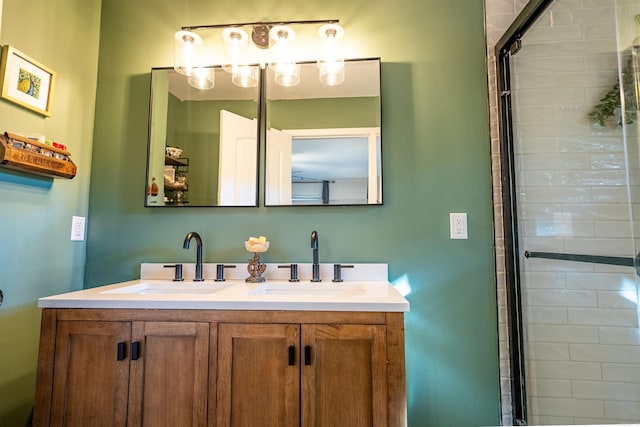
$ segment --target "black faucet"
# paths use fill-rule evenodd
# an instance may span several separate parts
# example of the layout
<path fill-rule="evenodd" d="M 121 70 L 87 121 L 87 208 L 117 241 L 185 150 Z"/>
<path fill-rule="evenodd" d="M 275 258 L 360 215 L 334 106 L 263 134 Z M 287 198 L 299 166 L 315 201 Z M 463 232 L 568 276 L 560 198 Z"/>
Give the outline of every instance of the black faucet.
<path fill-rule="evenodd" d="M 195 238 L 197 246 L 197 255 L 195 271 L 195 276 L 194 281 L 203 281 L 203 268 L 202 255 L 203 249 L 202 240 L 199 234 L 195 232 L 189 232 L 186 236 L 183 245 L 183 249 L 189 249 L 189 245 L 192 238 Z"/>
<path fill-rule="evenodd" d="M 319 282 L 321 281 L 319 272 L 320 268 L 318 260 L 318 234 L 316 230 L 311 233 L 311 246 L 313 255 L 312 276 L 311 282 Z"/>

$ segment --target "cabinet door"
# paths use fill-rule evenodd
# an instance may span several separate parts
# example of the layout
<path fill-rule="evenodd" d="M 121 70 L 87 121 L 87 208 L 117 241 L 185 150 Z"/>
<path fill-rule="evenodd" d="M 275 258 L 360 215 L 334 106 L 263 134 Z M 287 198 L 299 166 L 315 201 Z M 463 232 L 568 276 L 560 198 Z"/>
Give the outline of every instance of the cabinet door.
<path fill-rule="evenodd" d="M 300 426 L 300 364 L 299 351 L 300 329 L 299 325 L 274 324 L 220 324 L 218 338 L 217 426 L 252 427 L 258 426 L 267 427 Z"/>
<path fill-rule="evenodd" d="M 304 361 L 302 368 L 302 426 L 323 426 L 327 427 L 346 426 L 352 427 L 365 426 L 387 426 L 386 349 L 386 327 L 377 325 L 303 325 L 302 338 Z"/>
<path fill-rule="evenodd" d="M 131 369 L 129 412 L 129 426 L 135 426 L 206 426 L 209 340 L 209 324 L 192 322 L 133 322 L 132 336 Z"/>
<path fill-rule="evenodd" d="M 51 415 L 51 426 L 126 426 L 128 388 L 129 380 L 129 361 L 126 352 L 131 333 L 131 323 L 125 322 L 76 321 L 59 321 L 56 336 L 56 342 Z"/>

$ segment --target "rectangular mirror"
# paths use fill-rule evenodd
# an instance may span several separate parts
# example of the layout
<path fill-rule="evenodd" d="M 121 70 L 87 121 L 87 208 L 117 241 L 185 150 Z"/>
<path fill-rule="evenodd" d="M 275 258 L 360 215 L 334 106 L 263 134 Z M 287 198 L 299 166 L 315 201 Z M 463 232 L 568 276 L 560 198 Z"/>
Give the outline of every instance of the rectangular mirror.
<path fill-rule="evenodd" d="M 206 76 L 190 79 L 169 68 L 153 68 L 151 74 L 151 90 L 145 207 L 165 206 L 177 207 L 194 206 L 257 206 L 258 145 L 259 81 L 252 87 L 235 86 L 230 74 L 217 67 L 204 68 Z M 255 75 L 259 75 L 258 66 L 252 66 L 255 70 Z M 196 88 L 212 85 L 211 89 Z"/>
<path fill-rule="evenodd" d="M 345 80 L 336 86 L 323 85 L 318 79 L 318 67 L 315 62 L 300 64 L 300 84 L 286 88 L 275 83 L 273 66 L 266 67 L 266 116 L 267 122 L 265 184 L 265 206 L 302 205 L 353 205 L 382 204 L 381 119 L 380 76 L 380 58 L 357 60 L 345 60 Z"/>

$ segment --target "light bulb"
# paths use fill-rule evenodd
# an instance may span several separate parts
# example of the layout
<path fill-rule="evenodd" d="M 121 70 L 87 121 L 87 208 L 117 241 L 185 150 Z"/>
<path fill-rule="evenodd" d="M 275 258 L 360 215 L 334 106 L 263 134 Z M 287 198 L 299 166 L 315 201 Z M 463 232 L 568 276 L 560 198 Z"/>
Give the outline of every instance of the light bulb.
<path fill-rule="evenodd" d="M 199 60 L 199 52 L 202 44 L 202 40 L 200 36 L 190 31 L 178 31 L 174 37 L 174 69 L 179 73 L 187 76 L 191 75 Z"/>
<path fill-rule="evenodd" d="M 214 73 L 214 69 L 212 68 L 198 67 L 193 70 L 192 75 L 188 79 L 188 84 L 194 88 L 204 90 L 213 88 L 215 86 Z"/>
<path fill-rule="evenodd" d="M 258 85 L 259 75 L 259 70 L 257 66 L 251 66 L 246 65 L 242 66 L 238 66 L 233 70 L 232 81 L 235 85 L 243 88 L 254 87 Z"/>

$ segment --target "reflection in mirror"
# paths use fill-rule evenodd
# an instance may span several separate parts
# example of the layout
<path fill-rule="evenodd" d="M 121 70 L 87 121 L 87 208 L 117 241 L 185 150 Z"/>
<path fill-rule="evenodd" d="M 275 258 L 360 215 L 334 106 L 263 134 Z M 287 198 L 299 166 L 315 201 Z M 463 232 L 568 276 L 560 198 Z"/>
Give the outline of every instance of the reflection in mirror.
<path fill-rule="evenodd" d="M 274 82 L 273 71 L 268 69 L 266 75 L 266 114 L 267 118 L 265 192 L 265 205 L 343 205 L 382 204 L 380 65 L 380 59 L 345 60 L 345 81 L 337 86 L 325 86 L 318 81 L 316 62 L 301 64 L 300 84 L 293 87 L 281 87 Z"/>
<path fill-rule="evenodd" d="M 156 68 L 152 70 L 147 172 L 147 192 L 144 206 L 257 206 L 258 124 L 259 86 L 249 87 L 235 86 L 231 80 L 232 75 L 219 68 L 213 68 L 213 89 L 197 89 L 187 77 L 167 68 Z"/>

